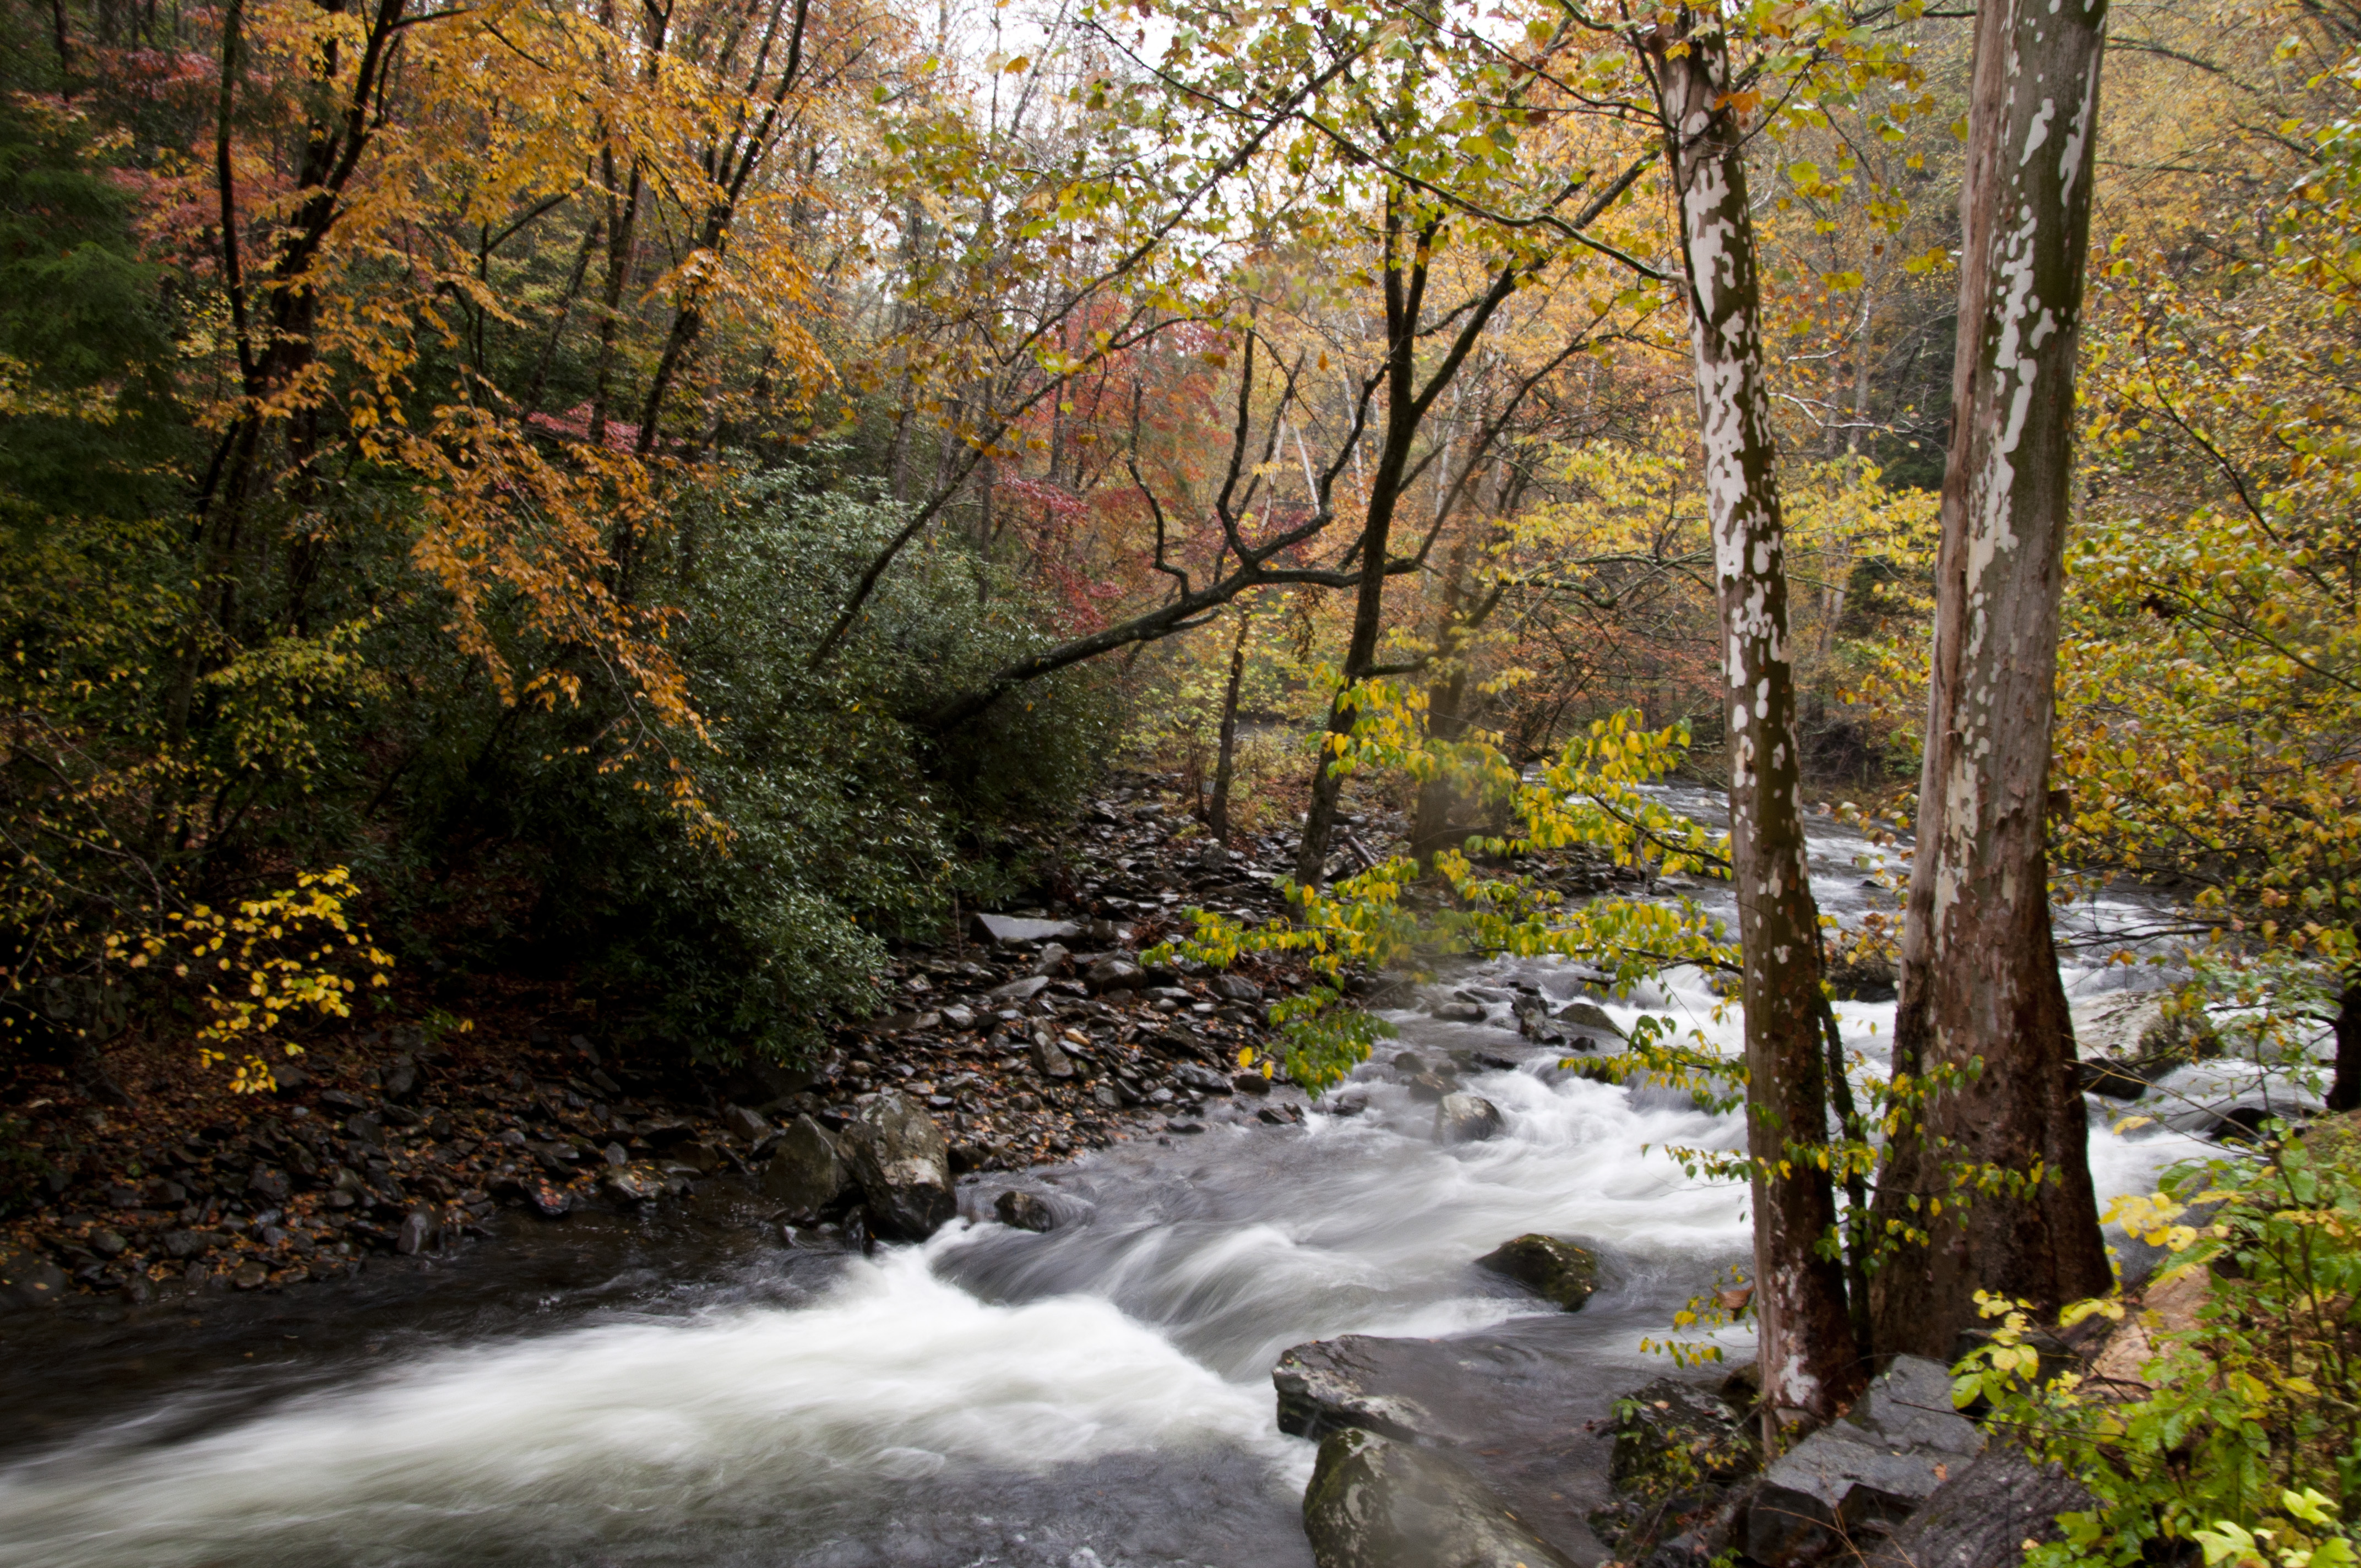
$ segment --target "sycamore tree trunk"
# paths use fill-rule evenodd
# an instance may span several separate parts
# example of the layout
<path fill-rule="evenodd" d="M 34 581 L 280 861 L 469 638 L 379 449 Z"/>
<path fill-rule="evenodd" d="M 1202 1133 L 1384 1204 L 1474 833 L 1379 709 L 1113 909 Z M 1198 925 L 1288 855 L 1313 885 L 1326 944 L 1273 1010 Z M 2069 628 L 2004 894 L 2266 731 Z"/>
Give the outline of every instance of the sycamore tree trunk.
<path fill-rule="evenodd" d="M 1960 1331 L 1980 1321 L 1971 1297 L 1979 1288 L 2050 1306 L 2102 1293 L 2112 1285 L 2086 1161 L 2087 1113 L 2073 1078 L 2074 1043 L 2052 944 L 2046 858 L 2047 807 L 2065 536 L 2070 507 L 2073 379 L 2090 217 L 2092 152 L 2107 0 L 1992 0 L 1978 15 L 1963 226 L 1953 431 L 1943 492 L 1932 669 L 1916 840 L 1903 945 L 1894 1061 L 1917 1082 L 1963 1077 L 1958 1088 L 1933 1083 L 1921 1119 L 1891 1141 L 1878 1191 L 1879 1218 L 1919 1229 L 1928 1240 L 1886 1260 L 1876 1277 L 1872 1313 L 1877 1351 L 1949 1357 Z"/>
<path fill-rule="evenodd" d="M 1819 1025 L 1818 916 L 1807 880 L 1788 628 L 1782 510 L 1761 344 L 1757 259 L 1747 194 L 1742 124 L 1731 104 L 1728 45 L 1713 17 L 1685 12 L 1683 37 L 1659 35 L 1651 52 L 1681 217 L 1694 362 L 1724 644 L 1733 872 L 1740 919 L 1759 1345 L 1766 1422 L 1774 1430 L 1795 1417 L 1824 1420 L 1839 1412 L 1862 1387 L 1866 1369 L 1850 1323 L 1842 1264 L 1818 1251 L 1837 1222 L 1833 1187 L 1825 1166 L 1797 1148 L 1828 1141 L 1826 1079 Z"/>

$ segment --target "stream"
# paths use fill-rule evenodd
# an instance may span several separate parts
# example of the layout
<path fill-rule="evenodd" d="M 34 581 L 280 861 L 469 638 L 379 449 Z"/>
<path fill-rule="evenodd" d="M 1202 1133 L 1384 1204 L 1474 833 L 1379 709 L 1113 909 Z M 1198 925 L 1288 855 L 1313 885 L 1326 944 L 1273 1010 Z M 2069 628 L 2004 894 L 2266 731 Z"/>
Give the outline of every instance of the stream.
<path fill-rule="evenodd" d="M 173 1321 L 18 1338 L 0 1386 L 0 1568 L 200 1565 L 926 1565 L 929 1568 L 1307 1568 L 1299 1508 L 1314 1447 L 1277 1431 L 1269 1367 L 1290 1344 L 1349 1332 L 1433 1338 L 1468 1334 L 1581 1371 L 1601 1401 L 1667 1369 L 1637 1343 L 1748 1253 L 1743 1191 L 1686 1177 L 1665 1146 L 1736 1146 L 1739 1120 L 1700 1113 L 1685 1096 L 1586 1081 L 1519 1037 L 1504 1001 L 1480 1025 L 1390 1014 L 1401 1036 L 1356 1077 L 1356 1115 L 1312 1110 L 1300 1127 L 1214 1118 L 1202 1135 L 1137 1138 L 1062 1166 L 962 1182 L 962 1211 L 978 1217 L 1010 1186 L 1040 1193 L 1060 1221 L 1043 1235 L 971 1218 L 920 1245 L 862 1255 L 782 1245 L 752 1196 L 716 1182 L 686 1216 L 579 1216 L 555 1226 L 508 1217 L 511 1234 L 423 1278 L 405 1274 L 339 1294 L 176 1307 Z M 1396 1051 L 1475 1047 L 1514 1065 L 1465 1075 L 1507 1123 L 1494 1141 L 1444 1147 L 1389 1060 Z M 1531 1230 L 1579 1238 L 1602 1258 L 1602 1289 L 1580 1314 L 1556 1314 L 1471 1261 Z M 2205 1145 L 2161 1124 L 2116 1135 L 2122 1104 L 2094 1102 L 2092 1157 L 2102 1204 Z M 1872 847 L 1820 819 L 1813 839 L 1816 891 L 1840 918 L 1888 897 L 1863 885 Z M 1621 1023 L 1650 1010 L 1733 1043 L 1737 1024 L 1692 972 L 1607 1007 Z M 1582 994 L 1570 966 L 1508 960 L 1472 967 L 1435 988 L 1536 986 L 1558 999 Z M 1839 1004 L 1850 1046 L 1882 1059 L 1891 1003 Z M 2141 971 L 2075 966 L 2069 989 L 2084 1006 Z M 2131 901 L 2068 914 L 2093 924 L 2144 913 Z"/>

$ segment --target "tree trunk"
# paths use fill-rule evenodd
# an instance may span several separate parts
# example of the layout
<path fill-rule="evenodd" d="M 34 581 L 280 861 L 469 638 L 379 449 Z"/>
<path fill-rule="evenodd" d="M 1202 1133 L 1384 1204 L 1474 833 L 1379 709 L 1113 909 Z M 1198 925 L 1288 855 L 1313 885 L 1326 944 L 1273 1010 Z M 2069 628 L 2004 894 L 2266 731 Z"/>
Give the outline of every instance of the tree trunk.
<path fill-rule="evenodd" d="M 1918 1124 L 1891 1140 L 1877 1197 L 1879 1217 L 1925 1231 L 1929 1241 L 1888 1259 L 1877 1277 L 1873 1311 L 1878 1353 L 1949 1356 L 1960 1332 L 1979 1320 L 1971 1297 L 1979 1288 L 2050 1306 L 2102 1293 L 2112 1286 L 2086 1160 L 2087 1113 L 2073 1079 L 2074 1040 L 2052 944 L 2046 860 L 2047 801 L 2064 543 L 2070 507 L 2073 378 L 2090 215 L 2092 146 L 2107 0 L 2056 6 L 2035 0 L 1995 0 L 1979 13 L 1966 182 L 1953 428 L 1943 494 L 1933 653 L 1916 853 L 1905 916 L 1894 1048 L 1898 1074 L 1972 1074 L 1971 1082 L 1932 1092 Z"/>
<path fill-rule="evenodd" d="M 2333 1082 L 2325 1102 L 2328 1111 L 2340 1113 L 2361 1109 L 2361 976 L 2348 976 L 2342 994 L 2340 1007 L 2333 1025 L 2336 1047 Z"/>
<path fill-rule="evenodd" d="M 1466 630 L 1462 624 L 1467 569 L 1468 541 L 1455 542 L 1445 577 L 1435 645 L 1442 670 L 1428 686 L 1427 730 L 1434 740 L 1455 741 L 1463 739 L 1468 725 L 1466 710 L 1466 665 L 1461 654 Z M 1448 780 L 1440 776 L 1423 782 L 1417 798 L 1410 852 L 1425 862 L 1441 850 L 1455 847 L 1462 836 L 1452 832 L 1452 819 L 1461 802 L 1461 792 Z"/>
<path fill-rule="evenodd" d="M 1760 294 L 1739 114 L 1731 105 L 1728 45 L 1714 17 L 1684 12 L 1686 51 L 1661 31 L 1653 41 L 1659 104 L 1678 202 L 1727 674 L 1732 867 L 1740 917 L 1757 1313 L 1765 1420 L 1772 1431 L 1798 1416 L 1823 1420 L 1839 1412 L 1864 1384 L 1865 1370 L 1850 1319 L 1842 1265 L 1819 1251 L 1838 1219 L 1830 1178 L 1823 1163 L 1798 1151 L 1828 1141 L 1817 909 L 1807 880 L 1788 636 L 1783 520 L 1760 338 Z"/>
<path fill-rule="evenodd" d="M 1251 623 L 1251 610 L 1241 606 L 1238 630 L 1231 656 L 1219 732 L 1217 762 L 1208 817 L 1208 829 L 1214 842 L 1227 844 L 1230 835 L 1229 806 L 1233 777 L 1237 714 L 1245 666 L 1245 652 Z"/>

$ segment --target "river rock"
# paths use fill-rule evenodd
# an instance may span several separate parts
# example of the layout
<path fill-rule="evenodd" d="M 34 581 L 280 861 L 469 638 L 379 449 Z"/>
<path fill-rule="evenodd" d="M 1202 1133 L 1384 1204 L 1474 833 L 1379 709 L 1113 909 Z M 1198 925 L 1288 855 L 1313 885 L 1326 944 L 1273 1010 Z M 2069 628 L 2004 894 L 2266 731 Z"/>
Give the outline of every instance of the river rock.
<path fill-rule="evenodd" d="M 1437 1105 L 1435 1135 L 1439 1141 L 1449 1144 L 1488 1140 L 1503 1132 L 1505 1124 L 1500 1112 L 1488 1100 L 1464 1091 L 1444 1094 Z"/>
<path fill-rule="evenodd" d="M 1443 1454 L 1369 1431 L 1345 1429 L 1333 1433 L 1323 1442 L 1303 1505 L 1305 1528 L 1319 1568 L 1574 1568 L 1574 1561 L 1532 1532 L 1475 1475 Z"/>
<path fill-rule="evenodd" d="M 1350 1335 L 1294 1346 L 1283 1354 L 1272 1373 L 1280 1431 L 1290 1435 L 1319 1440 L 1334 1431 L 1355 1428 L 1413 1439 L 1434 1430 L 1438 1422 L 1416 1399 L 1382 1389 L 1399 1372 L 1390 1363 L 1399 1359 L 1398 1342 L 1368 1336 Z"/>
<path fill-rule="evenodd" d="M 2075 1069 L 2078 1089 L 2083 1092 L 2125 1101 L 2136 1101 L 2145 1095 L 2151 1087 L 2150 1075 L 2137 1065 L 2109 1057 L 2076 1061 Z"/>
<path fill-rule="evenodd" d="M 41 1253 L 25 1249 L 0 1253 L 0 1310 L 23 1310 L 54 1305 L 68 1294 L 68 1277 Z"/>
<path fill-rule="evenodd" d="M 1037 1071 L 1046 1078 L 1055 1080 L 1069 1080 L 1075 1077 L 1076 1069 L 1072 1060 L 1053 1038 L 1044 1035 L 1036 1036 L 1029 1047 L 1029 1054 Z"/>
<path fill-rule="evenodd" d="M 1009 1190 L 1001 1193 L 995 1202 L 994 1212 L 1001 1223 L 1010 1227 L 1038 1233 L 1046 1233 L 1055 1228 L 1057 1217 L 1047 1202 L 1036 1194 L 1016 1190 Z"/>
<path fill-rule="evenodd" d="M 1072 922 L 979 914 L 974 918 L 974 931 L 981 940 L 1005 946 L 1017 946 L 1048 941 L 1068 941 L 1082 935 L 1082 930 Z"/>
<path fill-rule="evenodd" d="M 1569 1003 L 1555 1014 L 1554 1021 L 1563 1028 L 1620 1042 L 1625 1036 L 1621 1029 L 1604 1010 L 1596 1003 L 1586 1000 L 1576 1000 Z"/>
<path fill-rule="evenodd" d="M 1650 1502 L 1703 1485 L 1733 1481 L 1754 1473 L 1762 1464 L 1760 1442 L 1747 1410 L 1726 1392 L 1670 1377 L 1652 1382 L 1618 1404 L 1609 1475 L 1617 1490 Z"/>
<path fill-rule="evenodd" d="M 1138 989 L 1148 983 L 1147 973 L 1137 965 L 1120 958 L 1110 957 L 1101 959 L 1091 966 L 1085 976 L 1086 988 L 1093 994 L 1103 994 L 1110 992 Z"/>
<path fill-rule="evenodd" d="M 1033 971 L 1036 975 L 1052 979 L 1071 974 L 1073 967 L 1072 954 L 1063 944 L 1052 941 L 1046 943 L 1039 948 Z"/>
<path fill-rule="evenodd" d="M 1569 1311 L 1579 1310 L 1597 1289 L 1597 1260 L 1589 1251 L 1567 1240 L 1539 1234 L 1527 1234 L 1510 1242 L 1477 1260 L 1477 1266 L 1508 1277 Z"/>
<path fill-rule="evenodd" d="M 763 1174 L 763 1195 L 798 1215 L 813 1219 L 829 1211 L 851 1184 L 836 1141 L 808 1115 L 799 1115 L 774 1141 L 772 1157 Z"/>
<path fill-rule="evenodd" d="M 258 1164 L 250 1170 L 246 1185 L 247 1190 L 271 1206 L 283 1205 L 288 1199 L 291 1190 L 289 1179 L 284 1172 Z"/>
<path fill-rule="evenodd" d="M 992 998 L 1005 1002 L 1018 1003 L 1031 1000 L 1047 989 L 1050 982 L 1047 977 L 1037 975 L 1020 979 L 994 988 L 987 994 Z"/>
<path fill-rule="evenodd" d="M 1232 1086 L 1230 1080 L 1209 1068 L 1191 1062 L 1182 1062 L 1172 1069 L 1172 1079 L 1185 1088 L 1199 1093 L 1217 1095 L 1230 1093 Z"/>
<path fill-rule="evenodd" d="M 661 1178 L 649 1171 L 625 1167 L 608 1170 L 600 1179 L 600 1190 L 611 1200 L 620 1203 L 635 1204 L 645 1202 L 662 1195 L 664 1187 Z"/>
<path fill-rule="evenodd" d="M 1254 1096 L 1268 1096 L 1271 1090 L 1271 1080 L 1257 1071 L 1243 1071 L 1234 1075 L 1228 1084 L 1235 1092 Z"/>
<path fill-rule="evenodd" d="M 397 1234 L 396 1251 L 405 1255 L 414 1255 L 431 1246 L 440 1236 L 441 1227 L 439 1220 L 429 1210 L 413 1209 L 405 1217 Z"/>
<path fill-rule="evenodd" d="M 921 1241 L 956 1215 L 957 1208 L 944 1134 L 917 1103 L 896 1091 L 860 1097 L 854 1117 L 842 1131 L 841 1154 L 863 1192 L 873 1234 L 884 1239 Z"/>
<path fill-rule="evenodd" d="M 1487 1015 L 1487 1010 L 1482 1004 L 1470 1002 L 1453 1001 L 1435 1004 L 1430 1008 L 1430 1015 L 1440 1021 L 1469 1023 L 1482 1023 Z"/>
<path fill-rule="evenodd" d="M 730 1134 L 748 1145 L 757 1144 L 772 1132 L 771 1124 L 759 1113 L 732 1102 L 724 1108 L 721 1117 L 722 1125 Z"/>
<path fill-rule="evenodd" d="M 1922 1358 L 1900 1355 L 1849 1415 L 1817 1431 L 1771 1464 L 1747 1511 L 1744 1552 L 1768 1568 L 1797 1568 L 1829 1557 L 1868 1536 L 1889 1530 L 1931 1497 L 1950 1473 L 1984 1450 L 1985 1434 L 1951 1407 L 1949 1373 L 1940 1365 Z"/>
<path fill-rule="evenodd" d="M 1265 995 L 1261 987 L 1241 976 L 1225 973 L 1216 976 L 1211 982 L 1211 988 L 1216 996 L 1225 1001 L 1244 1004 L 1259 1003 Z"/>
<path fill-rule="evenodd" d="M 403 1102 L 414 1097 L 420 1086 L 420 1074 L 415 1061 L 407 1054 L 396 1058 L 380 1077 L 380 1091 L 389 1102 Z"/>

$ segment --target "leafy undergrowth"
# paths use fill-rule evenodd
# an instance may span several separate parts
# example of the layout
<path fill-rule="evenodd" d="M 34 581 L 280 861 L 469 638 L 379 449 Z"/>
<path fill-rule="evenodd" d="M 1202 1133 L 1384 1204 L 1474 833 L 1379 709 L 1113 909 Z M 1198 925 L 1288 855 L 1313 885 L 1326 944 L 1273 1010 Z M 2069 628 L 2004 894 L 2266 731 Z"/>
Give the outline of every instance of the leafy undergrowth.
<path fill-rule="evenodd" d="M 2081 1303 L 2060 1314 L 2060 1336 L 2070 1343 L 2107 1319 L 2117 1320 L 2102 1348 L 2059 1374 L 2055 1341 L 2017 1304 L 1986 1298 L 1985 1310 L 2001 1321 L 1992 1342 L 1960 1365 L 1955 1396 L 1963 1406 L 1989 1400 L 1988 1426 L 2064 1467 L 2091 1491 L 2092 1507 L 2060 1518 L 2061 1539 L 2028 1552 L 2031 1568 L 2187 1561 L 2258 1568 L 2329 1568 L 2356 1562 L 2349 1522 L 2361 1480 L 2361 1122 L 2341 1117 L 2276 1145 L 2259 1160 L 2211 1159 L 2175 1168 L 2154 1197 L 2124 1201 L 2112 1217 L 2170 1255 L 2136 1310 L 2118 1299 Z"/>

